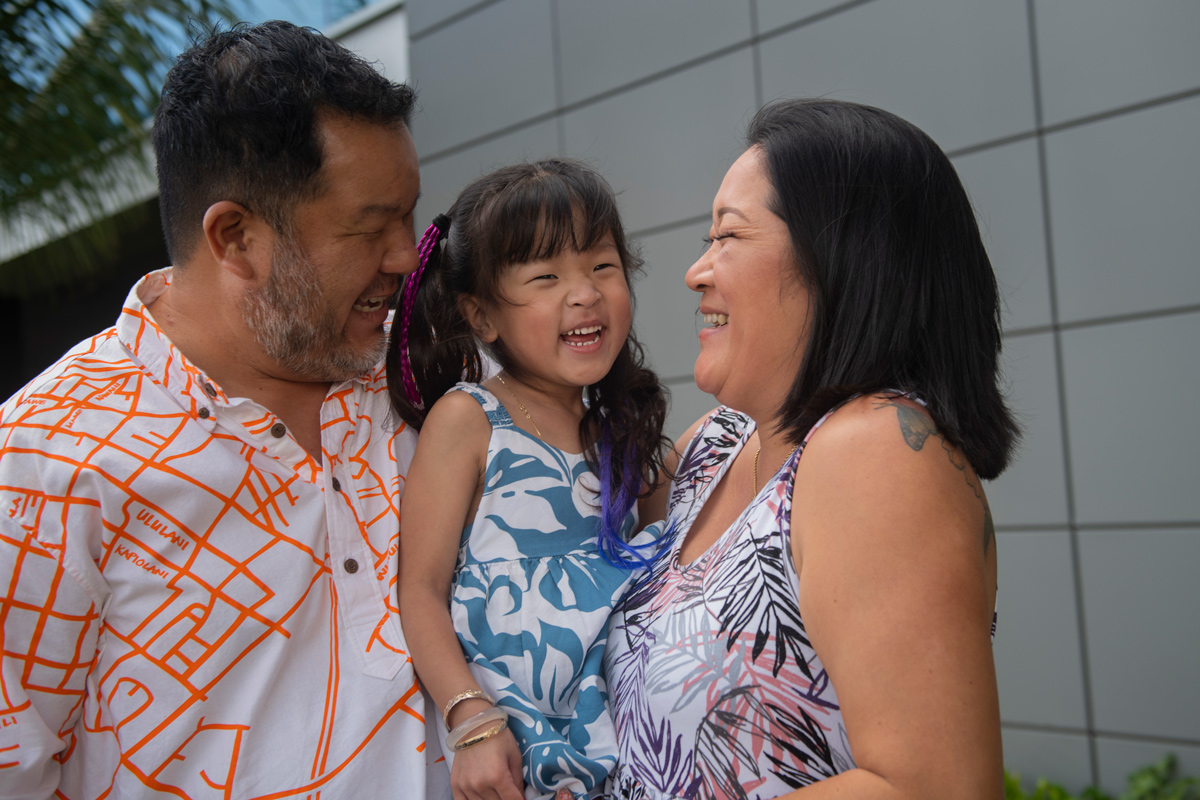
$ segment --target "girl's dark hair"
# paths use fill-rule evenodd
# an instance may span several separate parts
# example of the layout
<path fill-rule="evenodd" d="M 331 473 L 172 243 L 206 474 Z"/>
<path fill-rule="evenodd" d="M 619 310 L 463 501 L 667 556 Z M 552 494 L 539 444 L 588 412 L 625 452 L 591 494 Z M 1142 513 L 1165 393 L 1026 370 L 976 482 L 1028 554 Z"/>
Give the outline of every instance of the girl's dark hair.
<path fill-rule="evenodd" d="M 469 294 L 485 304 L 505 303 L 498 286 L 506 267 L 551 258 L 563 251 L 585 252 L 611 236 L 627 279 L 640 270 L 643 263 L 627 243 L 613 192 L 604 178 L 583 163 L 565 159 L 552 159 L 502 168 L 467 185 L 448 213 L 435 222 L 441 230 L 432 246 L 406 321 L 399 308 L 387 357 L 388 387 L 394 407 L 406 422 L 419 429 L 430 406 L 459 380 L 478 382 L 483 378 L 481 345 L 459 310 L 459 297 Z M 587 462 L 617 502 L 622 518 L 634 498 L 656 487 L 669 441 L 662 434 L 666 413 L 666 393 L 654 372 L 644 366 L 644 351 L 632 331 L 606 377 L 585 389 L 586 409 L 579 428 Z M 401 327 L 407 324 L 407 353 L 420 402 L 415 402 L 405 393 Z M 487 347 L 490 355 L 508 372 L 521 378 L 522 372 L 499 339 Z M 419 273 L 407 280 L 401 298 Z"/>
<path fill-rule="evenodd" d="M 798 273 L 809 295 L 811 331 L 805 358 L 779 413 L 780 428 L 796 444 L 827 410 L 853 394 L 897 390 L 921 397 L 944 439 L 960 448 L 980 478 L 993 479 L 1004 470 L 1019 432 L 998 388 L 998 358 L 1001 347 L 999 295 L 991 265 L 980 237 L 973 208 L 949 159 L 927 135 L 906 121 L 880 109 L 826 99 L 801 99 L 776 102 L 761 109 L 748 126 L 747 145 L 761 149 L 773 189 L 772 210 L 788 225 Z"/>

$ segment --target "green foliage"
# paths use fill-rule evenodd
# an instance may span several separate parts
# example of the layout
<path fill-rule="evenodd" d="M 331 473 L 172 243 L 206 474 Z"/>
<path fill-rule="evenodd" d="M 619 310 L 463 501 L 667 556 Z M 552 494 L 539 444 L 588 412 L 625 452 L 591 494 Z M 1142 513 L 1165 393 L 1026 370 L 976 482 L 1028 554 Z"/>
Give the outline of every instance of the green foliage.
<path fill-rule="evenodd" d="M 1116 800 L 1200 800 L 1200 778 L 1176 776 L 1176 760 L 1174 755 L 1169 754 L 1160 761 L 1136 770 L 1129 775 L 1127 789 Z M 1021 786 L 1019 774 L 1005 771 L 1005 800 L 1115 800 L 1111 796 L 1096 787 L 1088 787 L 1077 796 L 1069 793 L 1062 787 L 1041 778 L 1037 781 L 1032 792 L 1026 792 Z"/>
<path fill-rule="evenodd" d="M 187 27 L 200 31 L 232 17 L 231 0 L 0 0 L 0 224 L 35 219 L 61 229 L 80 228 L 108 216 L 104 200 L 147 174 L 147 121 L 157 105 L 162 78 L 177 52 L 187 43 Z M 46 281 L 37 274 L 14 276 L 0 265 L 0 293 L 28 295 Z"/>

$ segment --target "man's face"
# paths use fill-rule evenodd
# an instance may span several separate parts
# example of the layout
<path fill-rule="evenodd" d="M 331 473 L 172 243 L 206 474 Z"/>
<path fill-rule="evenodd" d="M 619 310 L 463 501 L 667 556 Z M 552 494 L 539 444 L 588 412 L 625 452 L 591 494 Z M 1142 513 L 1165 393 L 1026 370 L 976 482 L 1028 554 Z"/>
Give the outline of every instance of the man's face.
<path fill-rule="evenodd" d="M 277 233 L 270 272 L 264 284 L 248 292 L 242 304 L 246 322 L 263 352 L 282 369 L 303 380 L 340 382 L 370 369 L 380 362 L 387 344 L 383 326 L 388 314 L 387 299 L 398 290 L 400 278 L 417 268 L 413 214 L 419 188 L 417 157 L 408 130 L 333 115 L 322 118 L 317 125 L 323 140 L 322 193 L 315 199 L 298 205 L 293 214 L 290 235 Z"/>

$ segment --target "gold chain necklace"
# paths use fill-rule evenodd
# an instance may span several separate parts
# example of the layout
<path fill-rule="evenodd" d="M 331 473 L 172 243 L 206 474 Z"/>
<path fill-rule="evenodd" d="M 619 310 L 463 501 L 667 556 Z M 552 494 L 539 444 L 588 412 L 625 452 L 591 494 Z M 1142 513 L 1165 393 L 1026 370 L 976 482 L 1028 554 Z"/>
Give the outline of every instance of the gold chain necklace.
<path fill-rule="evenodd" d="M 511 388 L 504 380 L 501 373 L 497 373 L 496 377 L 501 382 L 514 398 L 519 408 L 526 418 L 532 425 L 539 439 L 544 438 L 541 433 L 536 424 L 532 419 L 529 411 L 521 402 L 519 398 Z"/>
<path fill-rule="evenodd" d="M 759 457 L 762 448 L 761 443 L 756 451 L 753 463 L 753 483 L 754 487 L 753 491 L 756 496 L 758 492 L 758 469 Z M 783 462 L 786 463 L 796 451 L 799 445 L 795 445 Z"/>

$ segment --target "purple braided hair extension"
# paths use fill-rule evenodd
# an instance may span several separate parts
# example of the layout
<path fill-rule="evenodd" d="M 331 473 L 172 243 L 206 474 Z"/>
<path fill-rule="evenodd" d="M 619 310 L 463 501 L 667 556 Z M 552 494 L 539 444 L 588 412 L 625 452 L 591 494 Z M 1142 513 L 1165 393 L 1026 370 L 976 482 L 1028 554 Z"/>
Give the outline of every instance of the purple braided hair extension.
<path fill-rule="evenodd" d="M 406 397 L 416 408 L 423 408 L 423 403 L 413 373 L 409 353 L 409 334 L 413 309 L 420 281 L 431 253 L 439 241 L 449 229 L 450 218 L 445 215 L 438 215 L 428 227 L 418 245 L 419 264 L 417 270 L 406 279 L 400 295 L 399 306 L 398 334 L 396 343 L 400 356 L 403 389 Z"/>
<path fill-rule="evenodd" d="M 600 494 L 600 515 L 599 548 L 605 560 L 617 567 L 624 569 L 634 569 L 638 567 L 652 568 L 651 561 L 659 555 L 671 539 L 666 532 L 654 541 L 636 545 L 625 540 L 621 535 L 622 523 L 633 506 L 636 498 L 630 491 L 624 478 L 635 470 L 635 462 L 632 450 L 627 450 L 621 464 L 621 480 L 615 496 L 612 487 L 613 464 L 612 451 L 612 435 L 609 423 L 606 418 L 602 423 L 600 440 L 597 447 L 598 455 Z M 643 551 L 649 551 L 649 557 Z"/>

